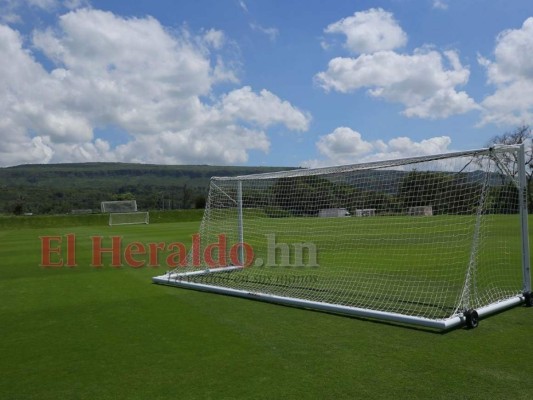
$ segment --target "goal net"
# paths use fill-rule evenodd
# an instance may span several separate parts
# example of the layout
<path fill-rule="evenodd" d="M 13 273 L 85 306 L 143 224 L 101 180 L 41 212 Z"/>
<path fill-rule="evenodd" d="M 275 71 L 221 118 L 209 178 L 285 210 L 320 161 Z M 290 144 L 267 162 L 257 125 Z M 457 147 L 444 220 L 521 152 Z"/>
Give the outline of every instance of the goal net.
<path fill-rule="evenodd" d="M 315 309 L 443 329 L 463 324 L 476 326 L 479 317 L 522 302 L 531 302 L 526 193 L 523 148 L 518 145 L 405 159 L 315 169 L 298 169 L 280 172 L 233 177 L 213 177 L 199 234 L 199 243 L 189 251 L 187 264 L 152 279 L 156 283 L 202 290 Z M 346 210 L 342 218 L 321 218 L 325 210 Z M 371 217 L 362 219 L 363 209 Z"/>
<path fill-rule="evenodd" d="M 109 213 L 109 225 L 112 226 L 117 225 L 140 224 L 149 224 L 149 212 L 132 212 L 128 213 Z"/>

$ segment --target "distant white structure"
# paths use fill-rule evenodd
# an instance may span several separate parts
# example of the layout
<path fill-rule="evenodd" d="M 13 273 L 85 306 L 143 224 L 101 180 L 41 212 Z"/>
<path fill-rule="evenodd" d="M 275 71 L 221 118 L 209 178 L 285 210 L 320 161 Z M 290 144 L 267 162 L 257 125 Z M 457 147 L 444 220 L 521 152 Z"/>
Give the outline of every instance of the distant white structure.
<path fill-rule="evenodd" d="M 350 216 L 350 215 L 349 211 L 345 208 L 332 208 L 328 209 L 321 209 L 319 212 L 318 216 L 321 217 L 346 217 Z"/>
<path fill-rule="evenodd" d="M 375 216 L 375 213 L 376 209 L 356 209 L 355 217 L 364 217 Z"/>
<path fill-rule="evenodd" d="M 149 224 L 149 211 L 144 212 L 138 211 L 137 207 L 136 200 L 125 200 L 123 201 L 101 201 L 101 209 L 103 213 L 109 213 L 109 225 L 111 226 L 115 225 L 136 224 Z"/>
<path fill-rule="evenodd" d="M 408 215 L 413 216 L 431 216 L 433 215 L 432 206 L 413 206 L 415 207 L 410 207 L 408 211 Z"/>

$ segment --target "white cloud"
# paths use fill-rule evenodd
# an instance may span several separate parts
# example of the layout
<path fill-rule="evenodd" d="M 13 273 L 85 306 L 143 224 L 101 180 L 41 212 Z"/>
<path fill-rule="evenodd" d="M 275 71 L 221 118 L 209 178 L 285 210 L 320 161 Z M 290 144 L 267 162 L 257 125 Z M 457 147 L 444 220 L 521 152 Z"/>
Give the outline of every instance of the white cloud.
<path fill-rule="evenodd" d="M 208 45 L 217 50 L 221 49 L 223 47 L 225 40 L 225 36 L 223 32 L 219 30 L 211 29 L 209 29 L 204 33 L 203 38 L 207 45 Z"/>
<path fill-rule="evenodd" d="M 433 7 L 434 9 L 447 10 L 448 8 L 448 4 L 443 0 L 433 0 Z"/>
<path fill-rule="evenodd" d="M 404 46 L 407 42 L 407 36 L 394 18 L 392 13 L 385 11 L 380 8 L 373 8 L 365 11 L 355 12 L 353 16 L 344 18 L 329 25 L 324 31 L 329 34 L 344 34 L 346 38 L 345 48 L 354 53 L 371 53 L 384 50 L 392 50 Z"/>
<path fill-rule="evenodd" d="M 27 3 L 32 6 L 45 10 L 51 10 L 56 8 L 59 4 L 58 0 L 27 0 Z"/>
<path fill-rule="evenodd" d="M 22 22 L 22 21 L 21 17 L 17 14 L 13 12 L 2 12 L 0 16 L 0 21 L 9 24 L 13 24 Z"/>
<path fill-rule="evenodd" d="M 21 4 L 14 0 L 0 0 L 0 22 L 9 24 L 13 24 L 22 22 L 22 19 L 19 14 L 17 10 Z"/>
<path fill-rule="evenodd" d="M 211 29 L 195 36 L 185 29 L 177 32 L 168 30 L 153 18 L 123 18 L 112 13 L 89 9 L 80 9 L 61 16 L 57 27 L 34 32 L 31 45 L 55 63 L 55 69 L 47 71 L 24 45 L 21 36 L 11 28 L 0 24 L 0 91 L 5 94 L 0 97 L 0 139 L 3 143 L 0 160 L 1 165 L 31 162 L 95 161 L 99 160 L 165 163 L 193 162 L 198 163 L 241 163 L 247 161 L 249 150 L 268 151 L 270 144 L 266 129 L 275 124 L 284 125 L 288 130 L 303 131 L 309 127 L 310 116 L 267 90 L 257 93 L 247 86 L 232 90 L 218 97 L 213 95 L 213 86 L 220 82 L 237 83 L 236 72 L 226 62 L 225 48 L 227 41 L 223 32 Z M 104 131 L 109 126 L 128 132 L 132 140 L 114 148 L 105 140 L 95 136 L 95 130 Z"/>
<path fill-rule="evenodd" d="M 64 7 L 70 10 L 72 10 L 85 7 L 89 7 L 90 5 L 90 1 L 88 0 L 64 0 L 63 3 Z"/>
<path fill-rule="evenodd" d="M 60 34 L 55 33 L 51 30 L 36 32 L 33 39 L 34 45 L 52 59 L 72 73 L 102 85 L 106 85 L 109 90 L 136 89 L 128 95 L 149 97 L 160 94 L 162 90 L 175 90 L 182 96 L 193 94 L 207 94 L 212 84 L 209 59 L 184 36 L 173 36 L 152 17 L 127 19 L 116 16 L 110 12 L 83 9 L 60 16 Z M 111 88 L 114 83 L 117 87 Z"/>
<path fill-rule="evenodd" d="M 9 165 L 33 163 L 37 161 L 41 163 L 48 163 L 52 158 L 54 152 L 47 142 L 48 142 L 47 138 L 39 137 L 35 137 L 27 141 L 13 142 L 13 141 L 5 143 L 0 151 L 0 158 L 4 165 Z"/>
<path fill-rule="evenodd" d="M 347 127 L 340 127 L 328 134 L 320 137 L 316 144 L 317 149 L 322 158 L 305 161 L 303 167 L 316 167 L 360 163 L 372 161 L 386 160 L 443 153 L 450 152 L 449 147 L 451 143 L 451 139 L 447 136 L 440 136 L 422 140 L 419 143 L 407 137 L 398 137 L 385 142 L 381 140 L 371 141 L 365 140 L 360 133 Z"/>
<path fill-rule="evenodd" d="M 445 118 L 454 115 L 462 114 L 472 110 L 480 109 L 474 100 L 470 98 L 466 92 L 462 91 L 458 92 L 454 89 L 450 87 L 436 90 L 433 95 L 420 101 L 415 101 L 414 104 L 408 106 L 402 113 L 408 117 L 415 117 L 432 119 L 439 118 Z"/>
<path fill-rule="evenodd" d="M 270 144 L 268 137 L 263 131 L 250 129 L 234 124 L 222 124 L 218 127 L 216 123 L 212 123 L 193 129 L 187 129 L 180 131 L 166 131 L 152 136 L 139 136 L 133 141 L 117 147 L 115 153 L 119 159 L 126 159 L 132 162 L 145 162 L 163 164 L 172 164 L 178 160 L 182 163 L 195 163 L 228 164 L 243 163 L 248 160 L 248 154 L 250 150 L 268 151 Z"/>
<path fill-rule="evenodd" d="M 373 144 L 362 139 L 362 137 L 360 133 L 347 127 L 338 127 L 331 133 L 321 137 L 316 144 L 316 146 L 319 152 L 330 160 L 334 160 L 343 163 L 347 160 L 353 160 L 360 156 L 368 153 L 374 149 L 374 145 Z"/>
<path fill-rule="evenodd" d="M 41 96 L 42 86 L 48 84 L 46 72 L 22 46 L 22 38 L 17 32 L 6 26 L 0 25 L 0 72 L 0 122 L 0 140 L 2 144 L 0 148 L 0 160 L 3 165 L 10 165 L 18 163 L 49 162 L 54 152 L 49 143 L 49 138 L 40 136 L 31 137 L 30 132 L 34 130 L 36 115 L 31 113 L 32 109 L 36 109 L 40 106 L 32 100 L 32 96 Z M 56 115 L 53 110 L 42 115 L 43 118 L 53 119 Z M 53 90 L 49 93 L 52 98 Z"/>
<path fill-rule="evenodd" d="M 15 23 L 22 23 L 22 19 L 20 15 L 22 9 L 36 9 L 41 11 L 50 12 L 54 11 L 60 7 L 60 3 L 59 0 L 0 0 L 0 21 L 8 24 Z"/>
<path fill-rule="evenodd" d="M 55 153 L 53 158 L 54 162 L 92 162 L 96 160 L 102 162 L 110 162 L 121 161 L 114 151 L 112 151 L 108 142 L 101 139 L 95 139 L 94 141 L 77 143 L 53 143 L 54 154 Z"/>
<path fill-rule="evenodd" d="M 432 118 L 443 118 L 456 114 L 460 114 L 478 108 L 474 101 L 463 91 L 457 93 L 456 86 L 467 84 L 469 76 L 469 69 L 461 65 L 457 53 L 450 51 L 444 52 L 445 60 L 438 51 L 427 49 L 416 49 L 413 55 L 398 54 L 392 51 L 382 51 L 371 54 L 363 54 L 356 58 L 346 58 L 338 57 L 333 59 L 329 62 L 327 71 L 318 73 L 315 77 L 316 81 L 326 90 L 334 90 L 344 93 L 352 92 L 362 88 L 367 88 L 370 95 L 394 102 L 400 103 L 405 106 L 404 115 L 409 117 Z"/>
<path fill-rule="evenodd" d="M 284 123 L 289 129 L 297 131 L 306 131 L 309 127 L 311 117 L 293 106 L 288 102 L 282 100 L 267 90 L 263 89 L 259 94 L 254 93 L 250 87 L 246 86 L 240 89 L 232 91 L 223 97 L 220 106 L 221 112 L 229 118 L 234 119 L 253 122 L 264 128 L 276 123 Z"/>
<path fill-rule="evenodd" d="M 398 137 L 390 140 L 376 153 L 366 159 L 380 160 L 430 155 L 450 152 L 449 146 L 451 145 L 451 138 L 447 136 L 440 136 L 427 139 L 424 139 L 419 142 L 414 141 L 407 137 Z"/>
<path fill-rule="evenodd" d="M 243 11 L 247 13 L 248 12 L 248 8 L 246 4 L 243 0 L 239 0 L 239 5 Z"/>
<path fill-rule="evenodd" d="M 428 45 L 414 50 L 413 54 L 401 54 L 393 50 L 406 44 L 407 36 L 395 20 L 392 14 L 381 9 L 370 9 L 333 23 L 326 28 L 325 33 L 342 33 L 346 35 L 346 47 L 354 53 L 361 53 L 356 57 L 336 57 L 329 61 L 327 70 L 315 74 L 315 82 L 327 91 L 334 90 L 343 93 L 350 93 L 365 88 L 369 95 L 404 105 L 403 115 L 413 117 L 435 119 L 468 112 L 480 108 L 465 91 L 459 91 L 456 87 L 464 85 L 468 82 L 470 72 L 468 67 L 462 65 L 457 52 L 451 50 L 441 53 Z M 328 44 L 322 41 L 322 47 L 327 48 Z"/>
<path fill-rule="evenodd" d="M 11 24 L 22 24 L 23 22 L 21 15 L 24 11 L 53 13 L 59 10 L 63 7 L 68 10 L 72 10 L 84 7 L 91 7 L 90 0 L 10 0 L 0 0 L 0 22 Z"/>
<path fill-rule="evenodd" d="M 533 88 L 533 60 L 531 56 L 533 49 L 533 16 L 525 20 L 521 28 L 505 30 L 498 35 L 494 52 L 494 62 L 482 56 L 478 56 L 479 63 L 486 68 L 488 83 L 495 86 L 495 92 L 484 99 L 481 104 L 485 108 L 480 124 L 494 123 L 502 125 L 518 125 L 533 120 L 533 99 L 531 95 Z"/>
<path fill-rule="evenodd" d="M 270 41 L 274 42 L 277 38 L 279 34 L 279 30 L 278 29 L 273 27 L 267 28 L 260 25 L 256 23 L 250 23 L 250 28 L 255 31 L 262 33 L 268 36 L 270 40 Z"/>

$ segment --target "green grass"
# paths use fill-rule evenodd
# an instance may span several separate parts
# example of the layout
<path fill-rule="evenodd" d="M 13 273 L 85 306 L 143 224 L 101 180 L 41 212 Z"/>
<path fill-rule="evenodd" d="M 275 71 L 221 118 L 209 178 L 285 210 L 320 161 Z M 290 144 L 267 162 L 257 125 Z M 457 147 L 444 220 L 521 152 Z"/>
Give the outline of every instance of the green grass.
<path fill-rule="evenodd" d="M 247 300 L 150 284 L 150 277 L 164 272 L 164 268 L 90 268 L 90 237 L 94 235 L 120 235 L 127 241 L 158 242 L 181 241 L 188 245 L 199 224 L 183 216 L 181 222 L 155 223 L 147 226 L 109 227 L 105 225 L 70 226 L 60 218 L 55 228 L 52 220 L 35 228 L 4 224 L 0 236 L 0 399 L 271 399 L 344 398 L 529 399 L 533 389 L 529 361 L 532 352 L 533 309 L 518 307 L 483 320 L 476 330 L 459 329 L 443 333 L 280 306 Z M 40 267 L 40 236 L 76 233 L 78 267 L 47 269 Z"/>
<path fill-rule="evenodd" d="M 7 229 L 30 228 L 44 228 L 52 226 L 59 227 L 95 226 L 100 227 L 107 225 L 109 218 L 108 214 L 104 214 L 96 213 L 97 214 L 59 215 L 40 215 L 26 216 L 0 215 L 0 229 Z M 150 219 L 152 223 L 197 221 L 202 218 L 204 209 L 195 209 L 193 210 L 152 211 L 150 211 Z"/>

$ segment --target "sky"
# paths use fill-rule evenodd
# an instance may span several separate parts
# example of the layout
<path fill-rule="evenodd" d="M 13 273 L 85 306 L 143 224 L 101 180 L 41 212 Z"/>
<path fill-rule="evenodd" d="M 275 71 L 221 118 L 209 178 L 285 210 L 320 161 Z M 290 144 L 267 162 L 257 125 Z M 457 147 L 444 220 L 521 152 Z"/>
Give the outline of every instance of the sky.
<path fill-rule="evenodd" d="M 533 121 L 533 0 L 393 0 L 387 1 L 327 0 L 136 0 L 0 0 L 0 167 L 24 164 L 109 161 L 160 164 L 190 164 L 316 167 L 406 157 L 485 147 L 492 137 Z"/>

